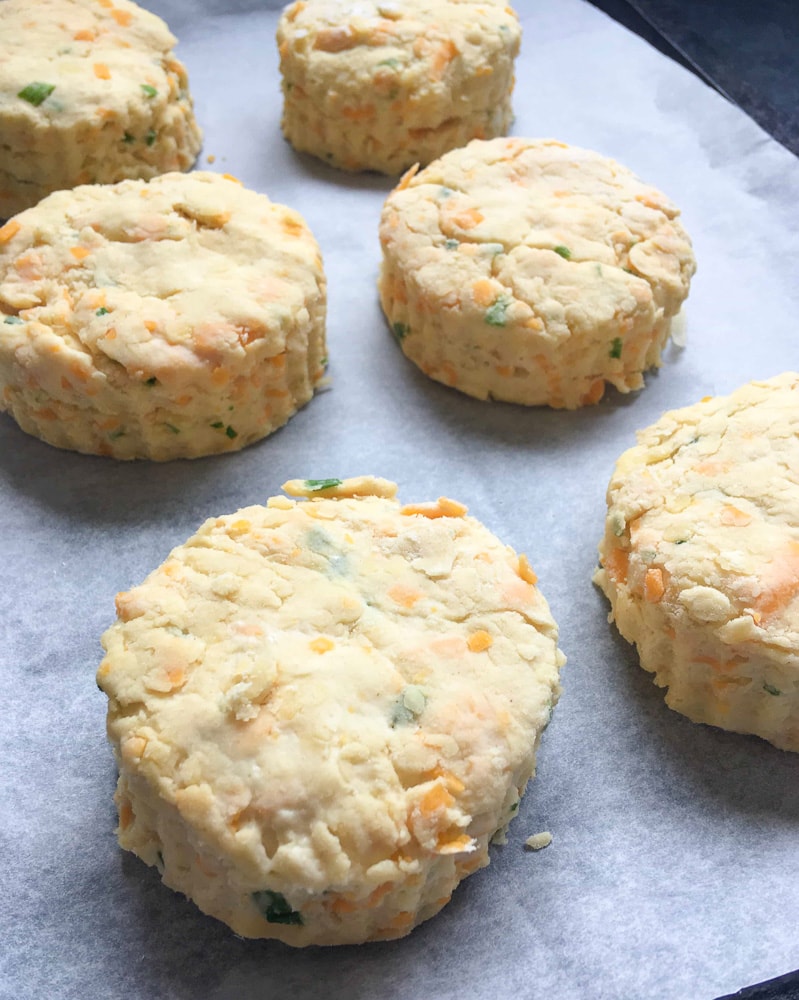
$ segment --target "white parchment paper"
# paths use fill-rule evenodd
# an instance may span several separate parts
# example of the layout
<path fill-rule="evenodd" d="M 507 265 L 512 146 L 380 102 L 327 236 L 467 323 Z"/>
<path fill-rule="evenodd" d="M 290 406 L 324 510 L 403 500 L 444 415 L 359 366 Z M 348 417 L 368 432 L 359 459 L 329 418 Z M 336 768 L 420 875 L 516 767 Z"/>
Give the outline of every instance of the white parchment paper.
<path fill-rule="evenodd" d="M 606 623 L 607 606 L 589 582 L 604 516 L 604 491 L 615 459 L 661 412 L 797 366 L 799 162 L 704 84 L 580 0 L 518 0 L 525 33 L 517 77 L 515 134 L 557 138 L 614 156 L 677 201 L 700 265 L 686 308 L 687 347 L 668 349 L 663 367 L 635 397 L 611 394 L 597 407 L 571 413 L 480 403 L 428 380 L 403 358 L 384 325 L 376 298 L 377 222 L 389 179 L 345 176 L 296 154 L 282 141 L 274 11 L 261 4 L 160 0 L 151 4 L 179 36 L 205 138 L 203 159 L 304 214 L 322 245 L 329 283 L 329 348 L 332 384 L 276 435 L 238 455 L 164 465 L 124 464 L 55 450 L 21 433 L 7 416 L 0 419 L 0 996 L 14 1000 L 204 998 L 541 998 L 551 1000 L 705 1000 L 799 966 L 799 758 L 757 740 L 695 725 L 668 710 L 631 650 Z M 493 850 L 492 867 L 466 880 L 444 912 L 402 941 L 354 948 L 294 951 L 276 943 L 243 941 L 160 883 L 157 873 L 115 846 L 114 764 L 104 736 L 105 699 L 94 686 L 101 631 L 114 620 L 113 594 L 138 582 L 208 516 L 264 500 L 288 478 L 365 474 L 395 478 L 406 501 L 455 496 L 505 541 L 528 553 L 562 631 L 564 695 L 542 745 L 538 770 L 504 846 Z M 543 829 L 554 833 L 552 846 L 535 854 L 522 850 L 525 837 Z"/>

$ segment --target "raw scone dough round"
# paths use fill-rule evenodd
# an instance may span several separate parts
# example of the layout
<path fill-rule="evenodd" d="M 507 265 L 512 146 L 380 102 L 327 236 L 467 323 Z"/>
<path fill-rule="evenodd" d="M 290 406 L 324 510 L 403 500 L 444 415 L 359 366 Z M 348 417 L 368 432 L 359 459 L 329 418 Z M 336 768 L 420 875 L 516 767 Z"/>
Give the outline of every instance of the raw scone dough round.
<path fill-rule="evenodd" d="M 23 430 L 59 447 L 123 459 L 144 458 L 164 460 L 240 449 L 281 426 L 310 396 L 323 375 L 325 344 L 325 282 L 319 248 L 300 215 L 220 174 L 165 174 L 149 182 L 126 181 L 110 186 L 93 185 L 55 193 L 0 228 L 0 409 L 8 410 Z"/>
<path fill-rule="evenodd" d="M 689 240 L 677 219 L 678 211 L 667 198 L 611 159 L 555 141 L 512 138 L 473 142 L 446 155 L 418 173 L 409 172 L 385 202 L 380 228 L 383 257 L 379 288 L 383 310 L 405 354 L 430 377 L 478 398 L 571 409 L 599 401 L 608 382 L 624 393 L 643 386 L 642 372 L 658 363 L 672 320 L 686 297 L 695 265 Z"/>
<path fill-rule="evenodd" d="M 489 138 L 505 134 L 512 120 L 513 63 L 520 46 L 521 32 L 516 14 L 504 0 L 363 0 L 300 0 L 285 9 L 277 33 L 284 100 L 282 127 L 285 136 L 296 149 L 314 154 L 334 166 L 351 171 L 370 169 L 394 175 L 415 163 L 424 163 L 475 138 Z"/>
<path fill-rule="evenodd" d="M 400 937 L 443 907 L 461 878 L 488 864 L 488 841 L 510 821 L 534 768 L 537 745 L 559 693 L 557 630 L 526 559 L 501 543 L 454 500 L 400 507 L 393 482 L 363 477 L 355 480 L 292 481 L 283 488 L 306 501 L 280 497 L 209 521 L 141 585 L 117 597 L 118 622 L 106 632 L 98 682 L 109 698 L 108 731 L 120 769 L 117 797 L 120 844 L 161 871 L 164 882 L 246 937 L 275 937 L 293 945 L 352 943 Z"/>
<path fill-rule="evenodd" d="M 731 394 L 668 413 L 639 435 L 639 443 L 620 457 L 608 488 L 608 514 L 596 580 L 611 602 L 611 617 L 624 637 L 637 646 L 641 664 L 667 692 L 666 703 L 692 720 L 739 732 L 755 734 L 784 749 L 799 751 L 799 374 L 787 373 L 767 381 L 749 383 Z"/>
<path fill-rule="evenodd" d="M 88 183 L 111 183 L 130 178 L 150 178 L 163 172 L 189 169 L 198 154 L 202 137 L 194 118 L 185 69 L 172 52 L 176 40 L 162 20 L 128 0 L 4 0 L 0 5 L 0 220 L 33 205 L 53 191 Z"/>

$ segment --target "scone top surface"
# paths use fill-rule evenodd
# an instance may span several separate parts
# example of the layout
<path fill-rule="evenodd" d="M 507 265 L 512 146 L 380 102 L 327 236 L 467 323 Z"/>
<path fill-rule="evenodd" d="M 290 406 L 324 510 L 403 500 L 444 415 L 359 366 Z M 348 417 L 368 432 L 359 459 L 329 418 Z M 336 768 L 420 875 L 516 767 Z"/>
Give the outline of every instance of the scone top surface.
<path fill-rule="evenodd" d="M 340 168 L 398 173 L 416 162 L 424 163 L 476 137 L 487 138 L 506 133 L 512 119 L 513 62 L 520 48 L 521 31 L 516 12 L 501 0 L 361 0 L 301 0 L 285 9 L 277 32 L 284 97 L 283 131 L 295 147 L 312 153 Z"/>
<path fill-rule="evenodd" d="M 128 0 L 4 0 L 0 5 L 0 133 L 4 137 L 0 154 L 0 219 L 16 213 L 56 189 L 91 182 L 113 182 L 129 177 L 143 177 L 191 166 L 200 147 L 200 133 L 194 121 L 185 68 L 172 52 L 176 40 L 162 19 Z"/>
<path fill-rule="evenodd" d="M 755 733 L 786 749 L 799 750 L 799 375 L 787 373 L 767 381 L 749 383 L 731 394 L 668 413 L 640 434 L 638 445 L 621 455 L 609 484 L 607 529 L 600 548 L 601 567 L 596 579 L 611 599 L 615 621 L 625 638 L 637 644 L 642 666 L 655 673 L 658 684 L 669 687 L 667 703 L 690 718 L 740 732 Z"/>
<path fill-rule="evenodd" d="M 165 174 L 148 183 L 133 181 L 57 192 L 0 228 L 0 401 L 26 429 L 57 445 L 119 457 L 173 458 L 234 449 L 254 441 L 285 421 L 309 396 L 323 372 L 325 285 L 318 245 L 299 214 L 218 174 Z"/>
<path fill-rule="evenodd" d="M 297 502 L 282 498 L 209 521 L 140 586 L 118 597 L 119 621 L 103 637 L 107 654 L 97 677 L 110 698 L 109 733 L 120 759 L 120 841 L 153 865 L 162 851 L 165 881 L 246 936 L 279 936 L 293 944 L 329 944 L 400 936 L 441 908 L 462 876 L 487 863 L 488 838 L 506 825 L 533 770 L 535 747 L 559 692 L 557 631 L 526 560 L 504 546 L 455 501 L 400 508 L 393 484 L 366 478 L 321 489 L 324 498 Z M 297 920 L 276 922 L 255 905 L 264 898 L 285 900 Z M 173 825 L 185 826 L 200 865 L 177 857 Z M 146 818 L 154 808 L 175 811 L 175 819 L 149 823 Z M 298 480 L 286 488 L 309 492 Z"/>
<path fill-rule="evenodd" d="M 657 362 L 672 317 L 679 311 L 695 268 L 691 246 L 672 201 L 619 164 L 599 154 L 554 141 L 510 138 L 475 142 L 447 154 L 418 173 L 410 172 L 386 201 L 379 231 L 384 255 L 380 284 L 382 304 L 405 353 L 431 376 L 475 396 L 570 408 L 599 400 L 606 380 L 624 392 L 642 385 L 641 372 Z"/>

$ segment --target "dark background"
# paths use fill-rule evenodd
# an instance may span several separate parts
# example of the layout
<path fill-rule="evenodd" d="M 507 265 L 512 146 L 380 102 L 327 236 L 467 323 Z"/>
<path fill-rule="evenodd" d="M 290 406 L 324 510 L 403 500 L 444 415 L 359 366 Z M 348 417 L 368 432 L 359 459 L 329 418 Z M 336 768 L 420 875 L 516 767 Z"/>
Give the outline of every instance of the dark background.
<path fill-rule="evenodd" d="M 689 68 L 744 110 L 775 138 L 799 156 L 799 0 L 590 0 L 593 4 L 676 60 Z"/>

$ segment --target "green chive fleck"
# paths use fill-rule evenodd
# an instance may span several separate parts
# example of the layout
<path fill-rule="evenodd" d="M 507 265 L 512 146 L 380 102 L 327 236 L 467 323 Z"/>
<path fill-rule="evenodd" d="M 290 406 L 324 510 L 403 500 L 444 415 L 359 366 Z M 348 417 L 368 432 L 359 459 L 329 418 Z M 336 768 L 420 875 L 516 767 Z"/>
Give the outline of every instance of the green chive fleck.
<path fill-rule="evenodd" d="M 224 426 L 224 422 L 220 421 L 216 421 L 210 424 L 210 426 L 214 429 L 223 429 L 225 425 Z"/>
<path fill-rule="evenodd" d="M 4 323 L 10 325 L 17 325 L 25 323 L 20 317 L 16 316 L 8 316 L 4 319 Z"/>
<path fill-rule="evenodd" d="M 392 729 L 398 725 L 406 725 L 415 721 L 417 717 L 421 715 L 425 709 L 427 698 L 422 688 L 416 685 L 407 685 L 393 706 L 390 722 Z"/>
<path fill-rule="evenodd" d="M 179 434 L 180 433 L 180 429 L 173 425 L 169 423 L 165 423 L 164 426 L 168 428 L 171 432 L 175 434 Z"/>
<path fill-rule="evenodd" d="M 147 132 L 145 139 L 146 145 L 149 147 L 153 145 L 156 139 L 156 134 L 155 130 L 151 129 Z"/>
<path fill-rule="evenodd" d="M 773 696 L 778 696 L 782 694 L 781 690 L 767 683 L 763 683 L 763 688 L 766 692 Z"/>
<path fill-rule="evenodd" d="M 145 380 L 145 385 L 149 386 L 153 386 L 158 384 L 158 378 L 153 376 Z"/>
<path fill-rule="evenodd" d="M 444 245 L 447 250 L 453 250 L 459 248 L 460 242 L 456 239 L 447 239 Z"/>
<path fill-rule="evenodd" d="M 320 360 L 320 364 L 323 368 L 327 366 L 329 362 L 329 360 L 327 356 L 325 356 Z"/>
<path fill-rule="evenodd" d="M 100 307 L 96 312 L 96 316 L 101 316 L 105 315 L 109 313 L 109 309 L 105 307 Z"/>
<path fill-rule="evenodd" d="M 267 921 L 271 923 L 293 925 L 303 925 L 303 919 L 299 912 L 293 910 L 285 898 L 281 893 L 270 890 L 263 890 L 252 893 L 252 898 L 256 906 Z"/>
<path fill-rule="evenodd" d="M 119 429 L 114 431 L 109 434 L 109 438 L 112 440 L 116 440 L 125 435 L 125 429 Z"/>
<path fill-rule="evenodd" d="M 232 440 L 238 436 L 237 432 L 232 426 L 228 425 L 225 431 L 227 437 Z"/>
<path fill-rule="evenodd" d="M 617 337 L 612 340 L 609 355 L 612 359 L 617 359 L 621 358 L 622 350 L 622 338 Z"/>
<path fill-rule="evenodd" d="M 519 802 L 514 802 L 516 803 L 513 803 L 510 809 L 511 813 L 515 813 L 518 810 L 519 806 Z"/>
<path fill-rule="evenodd" d="M 336 478 L 331 478 L 327 479 L 306 479 L 304 482 L 304 488 L 311 492 L 321 491 L 337 487 L 343 484 L 343 480 Z"/>
<path fill-rule="evenodd" d="M 448 198 L 454 194 L 453 190 L 446 186 L 441 186 L 439 193 L 439 197 Z"/>
<path fill-rule="evenodd" d="M 407 325 L 400 322 L 395 322 L 392 326 L 392 330 L 394 335 L 398 341 L 402 340 L 410 333 L 410 329 Z"/>
<path fill-rule="evenodd" d="M 629 268 L 625 267 L 623 269 L 625 272 L 634 276 L 637 276 L 637 273 Z"/>
<path fill-rule="evenodd" d="M 149 84 L 140 85 L 142 90 L 147 97 L 151 99 L 157 96 L 157 89 Z"/>
<path fill-rule="evenodd" d="M 486 323 L 491 326 L 502 327 L 506 326 L 506 314 L 508 307 L 513 303 L 513 298 L 506 294 L 501 294 L 492 305 L 487 310 L 484 317 Z"/>
<path fill-rule="evenodd" d="M 387 66 L 393 69 L 399 68 L 399 61 L 394 58 L 389 58 L 378 63 L 377 66 Z"/>
<path fill-rule="evenodd" d="M 135 137 L 130 133 L 126 131 L 123 136 L 123 142 L 127 144 L 131 144 L 131 143 L 135 142 Z"/>
<path fill-rule="evenodd" d="M 558 254 L 565 259 L 570 259 L 572 255 L 570 249 L 563 245 L 558 245 L 553 248 L 554 252 Z"/>
<path fill-rule="evenodd" d="M 16 95 L 32 105 L 38 107 L 43 103 L 56 88 L 51 84 L 37 81 L 29 84 Z"/>

